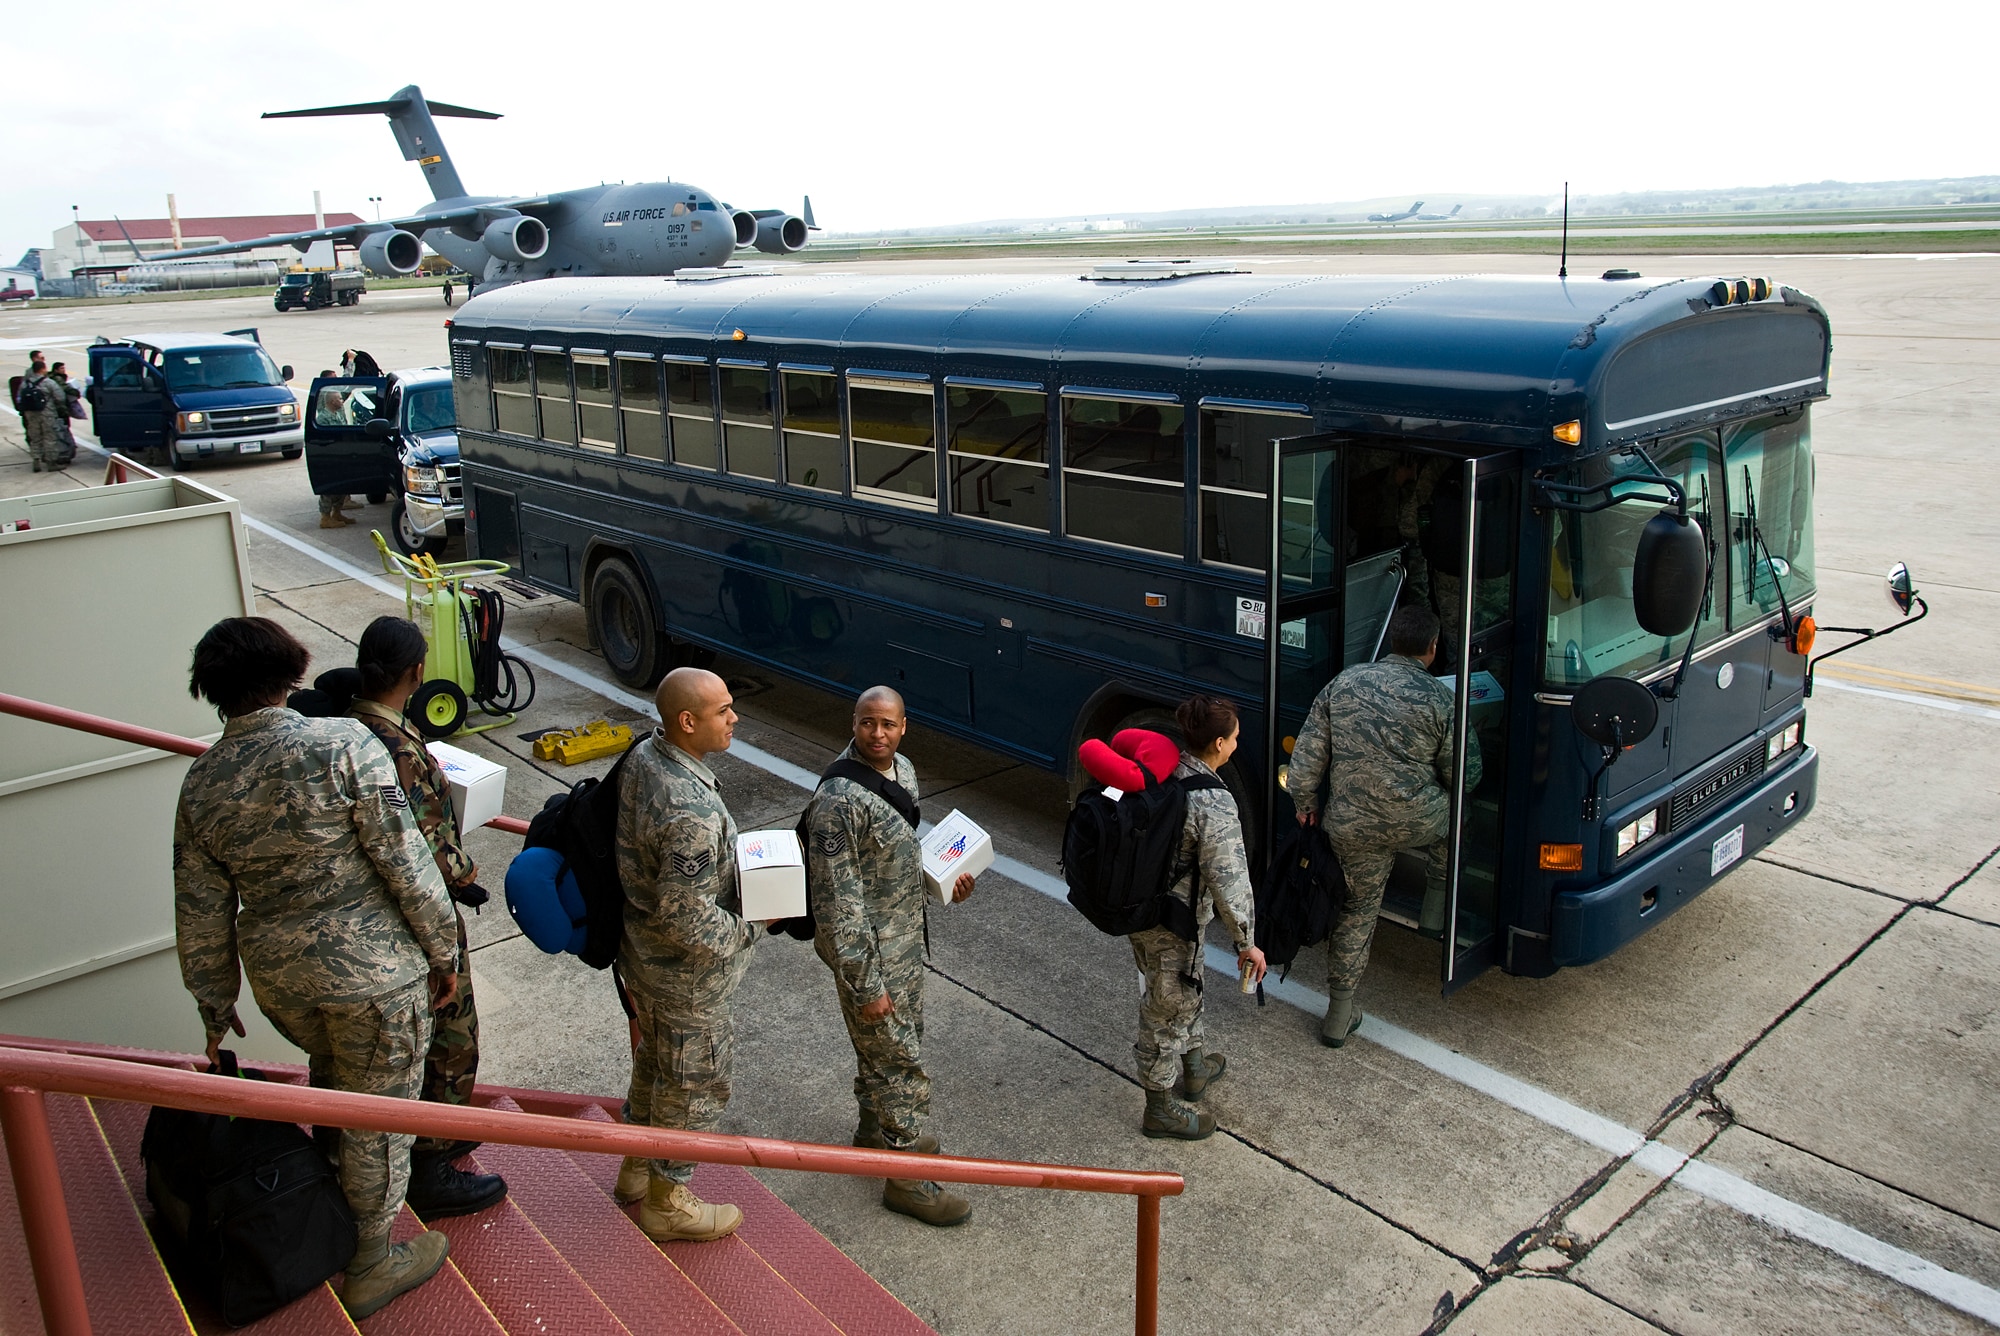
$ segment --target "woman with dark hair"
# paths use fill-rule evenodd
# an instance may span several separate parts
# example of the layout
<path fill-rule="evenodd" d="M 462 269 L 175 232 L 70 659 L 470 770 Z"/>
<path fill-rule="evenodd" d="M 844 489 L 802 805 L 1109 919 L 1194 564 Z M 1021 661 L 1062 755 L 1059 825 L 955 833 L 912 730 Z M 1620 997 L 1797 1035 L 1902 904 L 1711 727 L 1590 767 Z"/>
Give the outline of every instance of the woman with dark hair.
<path fill-rule="evenodd" d="M 1189 942 L 1165 925 L 1132 934 L 1129 939 L 1145 984 L 1135 1056 L 1147 1103 L 1141 1130 L 1149 1137 L 1200 1140 L 1214 1132 L 1213 1116 L 1182 1101 L 1195 1099 L 1227 1069 L 1224 1057 L 1204 1053 L 1201 982 L 1204 928 L 1218 914 L 1232 935 L 1239 970 L 1255 981 L 1265 974 L 1264 954 L 1254 945 L 1254 903 L 1238 809 L 1228 789 L 1220 785 L 1187 793 L 1187 812 L 1168 893 L 1192 905 L 1196 936 Z M 1174 715 L 1182 736 L 1180 757 L 1172 779 L 1214 778 L 1236 750 L 1240 728 L 1233 702 L 1198 694 L 1181 703 Z M 1175 1057 L 1180 1058 L 1181 1080 L 1175 1084 Z"/>
<path fill-rule="evenodd" d="M 424 680 L 427 640 L 414 622 L 384 615 L 367 626 L 356 649 L 360 692 L 347 709 L 386 746 L 413 819 L 421 831 L 455 902 L 478 909 L 490 896 L 476 881 L 477 868 L 465 849 L 442 769 L 403 713 L 410 698 Z M 478 1030 L 463 913 L 455 907 L 457 995 L 435 1009 L 432 1038 L 426 1056 L 421 1098 L 435 1103 L 464 1105 L 471 1100 L 478 1063 Z M 457 1168 L 452 1162 L 475 1148 L 476 1143 L 422 1137 L 412 1149 L 408 1200 L 413 1211 L 424 1217 L 468 1214 L 495 1204 L 506 1195 L 506 1184 L 500 1176 L 473 1174 Z"/>
<path fill-rule="evenodd" d="M 173 854 L 177 945 L 183 977 L 199 1008 L 212 1064 L 228 1031 L 244 1033 L 236 1008 L 241 973 L 276 1030 L 308 1054 L 314 1086 L 407 1098 L 418 1095 L 433 1003 L 447 1003 L 457 985 L 450 901 L 387 755 L 370 734 L 352 719 L 307 719 L 284 705 L 309 665 L 308 651 L 277 622 L 255 617 L 225 619 L 206 632 L 194 650 L 189 692 L 214 704 L 225 721 L 222 737 L 190 765 L 177 805 Z M 446 1235 L 429 1231 L 391 1248 L 389 1229 L 405 1198 L 411 1136 L 349 1129 L 341 1134 L 340 1175 L 359 1237 L 339 1295 L 352 1316 L 365 1317 L 436 1273 L 449 1251 Z"/>

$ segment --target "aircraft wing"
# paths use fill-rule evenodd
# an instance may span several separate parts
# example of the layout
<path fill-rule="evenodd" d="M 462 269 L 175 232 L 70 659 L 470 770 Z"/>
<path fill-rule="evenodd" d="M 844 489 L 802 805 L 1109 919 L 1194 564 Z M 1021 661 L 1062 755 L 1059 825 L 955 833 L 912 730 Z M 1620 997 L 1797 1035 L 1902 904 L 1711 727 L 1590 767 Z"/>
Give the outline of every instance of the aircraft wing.
<path fill-rule="evenodd" d="M 546 195 L 487 201 L 444 209 L 420 215 L 274 235 L 249 240 L 145 255 L 144 264 L 242 252 L 288 244 L 302 251 L 321 239 L 356 247 L 369 234 L 398 229 L 419 232 L 487 215 L 500 216 L 518 212 L 532 213 L 553 203 Z M 138 260 L 120 264 L 92 266 L 92 270 L 125 269 Z"/>

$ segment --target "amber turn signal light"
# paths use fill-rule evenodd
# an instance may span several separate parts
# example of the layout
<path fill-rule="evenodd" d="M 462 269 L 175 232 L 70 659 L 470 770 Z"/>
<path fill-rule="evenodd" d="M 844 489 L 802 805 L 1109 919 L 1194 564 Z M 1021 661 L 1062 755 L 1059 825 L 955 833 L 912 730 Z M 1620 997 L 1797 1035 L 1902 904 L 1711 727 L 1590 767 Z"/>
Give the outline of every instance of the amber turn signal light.
<path fill-rule="evenodd" d="M 1553 426 L 1552 437 L 1558 442 L 1573 446 L 1579 444 L 1582 438 L 1582 424 L 1580 420 L 1573 420 Z"/>
<path fill-rule="evenodd" d="M 1539 848 L 1539 865 L 1542 870 L 1565 872 L 1580 872 L 1583 868 L 1583 846 L 1579 844 L 1558 844 L 1542 843 Z"/>
<path fill-rule="evenodd" d="M 1793 653 L 1802 656 L 1809 655 L 1816 641 L 1817 628 L 1815 619 L 1809 615 L 1802 615 L 1795 621 L 1790 647 Z"/>

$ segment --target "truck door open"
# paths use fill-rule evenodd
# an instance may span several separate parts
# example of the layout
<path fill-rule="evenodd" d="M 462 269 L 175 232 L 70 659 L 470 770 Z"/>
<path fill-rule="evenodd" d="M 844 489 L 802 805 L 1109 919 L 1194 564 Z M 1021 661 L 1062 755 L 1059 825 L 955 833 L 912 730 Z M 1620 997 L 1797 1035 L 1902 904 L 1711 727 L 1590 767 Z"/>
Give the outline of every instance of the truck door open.
<path fill-rule="evenodd" d="M 1508 628 L 1511 624 L 1513 507 L 1518 485 L 1511 475 L 1480 478 L 1480 461 L 1380 439 L 1327 435 L 1273 442 L 1274 506 L 1268 599 L 1266 753 L 1277 761 L 1266 778 L 1270 812 L 1287 821 L 1295 810 L 1283 793 L 1290 753 L 1315 697 L 1342 669 L 1382 657 L 1390 618 L 1399 606 L 1420 602 L 1440 612 L 1439 672 L 1455 696 L 1453 802 L 1445 849 L 1443 901 L 1424 913 L 1425 890 L 1435 875 L 1421 854 L 1401 857 L 1384 898 L 1383 916 L 1410 928 L 1450 943 L 1441 953 L 1441 980 L 1449 991 L 1494 961 L 1501 837 L 1499 788 L 1504 780 L 1505 702 L 1510 686 Z M 1493 556 L 1504 538 L 1504 580 L 1495 583 Z"/>
<path fill-rule="evenodd" d="M 305 411 L 304 446 L 310 484 L 316 495 L 362 494 L 379 496 L 394 489 L 396 462 L 394 442 L 387 436 L 370 436 L 367 424 L 386 411 L 388 379 L 378 377 L 316 378 L 311 385 Z"/>
<path fill-rule="evenodd" d="M 91 381 L 87 396 L 91 406 L 93 432 L 103 448 L 131 454 L 164 446 L 166 438 L 167 395 L 163 379 L 145 360 L 139 349 L 122 345 L 92 347 L 87 355 Z"/>

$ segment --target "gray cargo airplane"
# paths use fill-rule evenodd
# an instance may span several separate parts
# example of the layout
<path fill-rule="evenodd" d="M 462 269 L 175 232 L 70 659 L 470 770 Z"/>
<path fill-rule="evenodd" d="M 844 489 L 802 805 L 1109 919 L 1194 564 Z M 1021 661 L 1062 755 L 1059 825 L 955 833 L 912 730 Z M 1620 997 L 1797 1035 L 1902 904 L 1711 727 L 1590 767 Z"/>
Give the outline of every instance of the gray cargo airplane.
<path fill-rule="evenodd" d="M 1456 218 L 1463 206 L 1459 204 L 1453 206 L 1450 212 L 1441 214 L 1437 213 L 1418 213 L 1415 221 L 1450 221 Z"/>
<path fill-rule="evenodd" d="M 502 285 L 550 276 L 641 276 L 670 274 L 681 268 L 721 266 L 740 245 L 777 255 L 799 251 L 816 228 L 808 196 L 799 217 L 780 209 L 735 210 L 699 188 L 674 182 L 606 185 L 527 197 L 468 196 L 433 123 L 432 115 L 498 120 L 499 114 L 427 100 L 413 84 L 385 101 L 264 114 L 266 119 L 386 114 L 405 159 L 421 165 L 435 202 L 409 217 L 287 234 L 173 252 L 155 259 L 191 258 L 289 243 L 302 252 L 319 240 L 357 247 L 363 264 L 378 274 L 401 275 L 417 270 L 425 243 L 482 284 Z"/>
<path fill-rule="evenodd" d="M 1424 201 L 1418 200 L 1407 210 L 1394 213 L 1369 214 L 1366 221 L 1382 223 L 1393 223 L 1412 219 L 1417 217 L 1423 206 Z"/>

